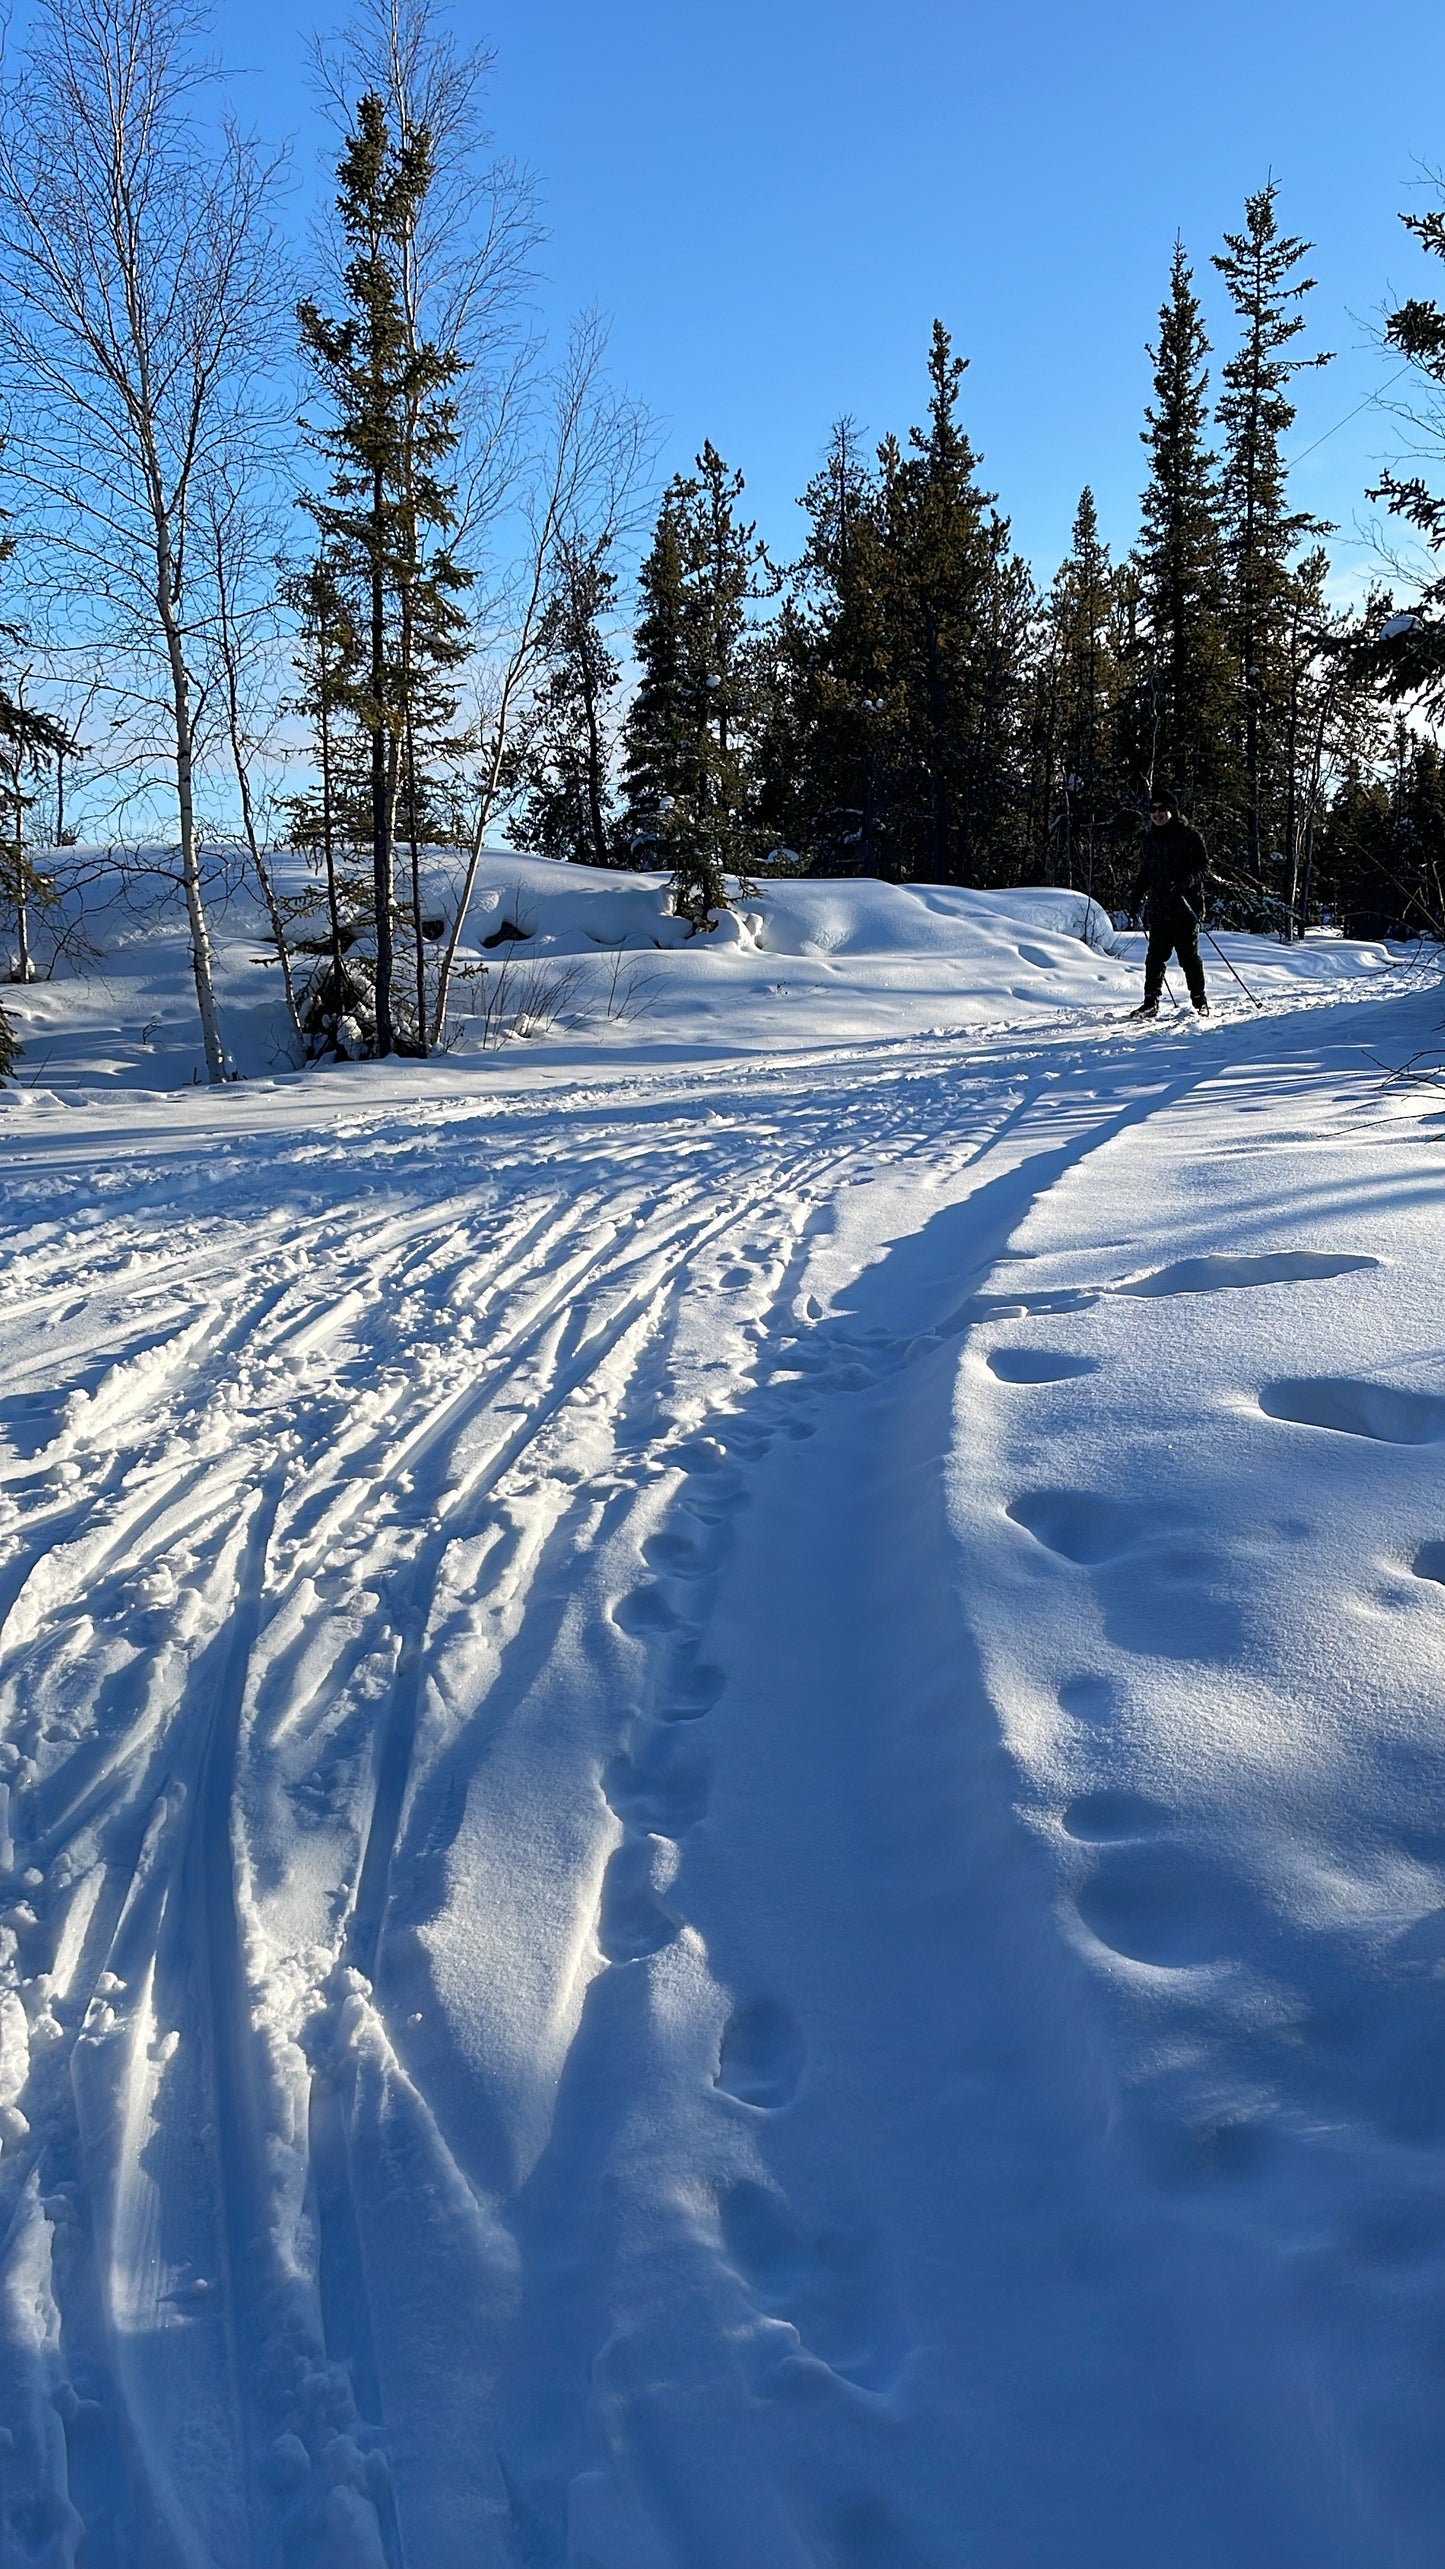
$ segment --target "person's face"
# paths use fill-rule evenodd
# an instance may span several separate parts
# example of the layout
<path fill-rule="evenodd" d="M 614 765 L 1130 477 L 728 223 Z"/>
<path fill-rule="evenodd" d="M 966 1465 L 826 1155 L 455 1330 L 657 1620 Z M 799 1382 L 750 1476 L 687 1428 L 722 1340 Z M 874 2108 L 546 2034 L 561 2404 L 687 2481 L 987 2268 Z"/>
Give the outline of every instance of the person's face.
<path fill-rule="evenodd" d="M 1151 822 L 1156 826 L 1163 826 L 1172 816 L 1170 806 L 1152 805 L 1150 813 Z"/>

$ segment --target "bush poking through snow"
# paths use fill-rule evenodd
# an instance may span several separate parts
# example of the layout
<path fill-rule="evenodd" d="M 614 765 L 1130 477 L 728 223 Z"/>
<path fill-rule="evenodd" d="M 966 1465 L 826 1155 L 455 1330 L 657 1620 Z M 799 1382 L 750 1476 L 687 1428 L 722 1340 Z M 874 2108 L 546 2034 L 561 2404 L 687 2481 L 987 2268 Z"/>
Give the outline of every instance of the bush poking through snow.
<path fill-rule="evenodd" d="M 658 976 L 619 948 L 595 971 L 586 958 L 519 958 L 509 953 L 496 962 L 479 962 L 459 967 L 457 977 L 473 996 L 464 1018 L 449 1020 L 443 1048 L 451 1052 L 469 1033 L 478 1050 L 498 1050 L 510 1038 L 532 1039 L 563 1025 L 575 1030 L 594 1022 L 625 1024 L 648 1015 L 658 999 Z"/>
<path fill-rule="evenodd" d="M 1082 899 L 1077 922 L 1073 931 L 1087 948 L 1112 960 L 1120 959 L 1123 952 L 1109 914 L 1089 895 Z"/>

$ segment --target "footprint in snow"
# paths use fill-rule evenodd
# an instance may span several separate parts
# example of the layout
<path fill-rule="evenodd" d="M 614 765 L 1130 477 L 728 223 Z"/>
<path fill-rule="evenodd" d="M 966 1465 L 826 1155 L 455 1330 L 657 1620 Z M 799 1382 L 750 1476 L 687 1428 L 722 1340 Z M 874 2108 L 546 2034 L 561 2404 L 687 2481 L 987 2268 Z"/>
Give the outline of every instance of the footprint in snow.
<path fill-rule="evenodd" d="M 810 2236 L 803 2231 L 782 2196 L 749 2179 L 730 2186 L 718 2206 L 725 2253 L 764 2310 L 791 2323 L 804 2351 L 845 2382 L 877 2393 L 894 2387 L 909 2351 L 883 2273 L 876 2243 L 858 2231 L 829 2230 Z"/>
<path fill-rule="evenodd" d="M 1162 1968 L 1189 1968 L 1218 1962 L 1239 1948 L 1244 1886 L 1212 1857 L 1168 1842 L 1128 1839 L 1117 1841 L 1076 1895 L 1077 1914 L 1098 1941 L 1125 1959 Z"/>
<path fill-rule="evenodd" d="M 1041 1545 L 1069 1561 L 1092 1566 L 1120 1558 L 1143 1540 L 1147 1522 L 1143 1512 L 1091 1492 L 1053 1489 L 1025 1493 L 1010 1503 L 1005 1513 L 1032 1534 Z"/>
<path fill-rule="evenodd" d="M 1277 1283 L 1324 1280 L 1380 1266 L 1381 1260 L 1367 1255 L 1293 1251 L 1251 1255 L 1204 1255 L 1181 1261 L 1114 1289 L 1130 1297 L 1167 1297 L 1264 1286 Z"/>
<path fill-rule="evenodd" d="M 709 1712 L 722 1694 L 726 1683 L 725 1671 L 709 1665 L 700 1664 L 678 1671 L 659 1692 L 656 1710 L 659 1719 L 669 1722 L 685 1722 L 697 1720 Z"/>
<path fill-rule="evenodd" d="M 763 1999 L 737 2007 L 724 2028 L 714 2083 L 718 2090 L 744 2104 L 764 2110 L 780 2110 L 793 2102 L 805 2062 L 805 2046 L 801 2030 L 791 2012 L 778 2001 Z"/>
<path fill-rule="evenodd" d="M 635 1638 L 646 1639 L 674 1628 L 679 1619 L 660 1587 L 650 1584 L 634 1590 L 613 1604 L 610 1610 L 612 1619 L 621 1630 Z"/>
<path fill-rule="evenodd" d="M 659 1897 L 658 1871 L 669 1870 L 673 1851 L 664 1840 L 649 1836 L 625 1840 L 613 1853 L 604 1875 L 597 1930 L 598 1945 L 609 1962 L 620 1963 L 644 1959 L 676 1940 L 681 1924 Z"/>
<path fill-rule="evenodd" d="M 1081 1674 L 1063 1681 L 1058 1690 L 1058 1699 L 1061 1709 L 1072 1718 L 1091 1723 L 1100 1723 L 1108 1719 L 1118 1706 L 1119 1690 L 1115 1682 L 1106 1676 Z"/>
<path fill-rule="evenodd" d="M 987 1356 L 988 1367 L 998 1379 L 1013 1384 L 1045 1384 L 1084 1376 L 1098 1369 L 1097 1359 L 1041 1348 L 996 1348 Z"/>
<path fill-rule="evenodd" d="M 687 1732 L 671 1729 L 655 1733 L 640 1751 L 612 1759 L 602 1778 L 604 1795 L 615 1816 L 645 1834 L 678 1838 L 705 1815 L 711 1793 L 712 1761 Z"/>
<path fill-rule="evenodd" d="M 686 1532 L 668 1528 L 647 1539 L 642 1546 L 643 1556 L 649 1566 L 665 1574 L 693 1578 L 701 1576 L 709 1566 L 703 1547 Z"/>
<path fill-rule="evenodd" d="M 1271 1418 L 1396 1445 L 1423 1445 L 1445 1440 L 1445 1397 L 1376 1382 L 1339 1377 L 1285 1379 L 1266 1386 L 1259 1395 L 1260 1409 Z"/>

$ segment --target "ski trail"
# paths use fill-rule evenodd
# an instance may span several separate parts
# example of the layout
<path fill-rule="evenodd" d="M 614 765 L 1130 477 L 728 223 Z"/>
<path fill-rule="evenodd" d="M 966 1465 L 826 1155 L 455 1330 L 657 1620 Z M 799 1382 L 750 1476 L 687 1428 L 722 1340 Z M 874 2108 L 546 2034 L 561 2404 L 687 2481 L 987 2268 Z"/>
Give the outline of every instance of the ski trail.
<path fill-rule="evenodd" d="M 977 1311 L 984 1265 L 1036 1193 L 1206 1076 L 1203 1056 L 1001 1047 L 987 1065 L 922 1053 L 639 1082 L 412 1128 L 401 1115 L 309 1141 L 234 1146 L 221 1210 L 158 1153 L 79 1261 L 63 1195 L 24 1246 L 27 1301 L 0 1310 L 0 1350 L 50 1348 L 54 1429 L 21 1466 L 0 1539 L 0 1744 L 17 1894 L 0 1956 L 0 2197 L 12 2227 L 0 2371 L 15 2525 L 72 2510 L 96 2544 L 121 2486 L 122 2542 L 157 2568 L 535 2562 L 812 2561 L 776 2497 L 719 2486 L 705 2427 L 688 2430 L 689 2499 L 646 2386 L 646 2343 L 610 2335 L 616 2311 L 676 2254 L 689 2277 L 660 2359 L 713 2400 L 716 2344 L 737 2333 L 770 2382 L 782 2331 L 847 2399 L 884 2395 L 908 2361 L 898 2295 L 863 2232 L 828 2266 L 826 2206 L 778 2209 L 756 2118 L 787 2118 L 810 2073 L 800 2014 L 770 1971 L 717 1951 L 703 1859 L 718 1767 L 718 1709 L 734 1680 L 722 1598 L 757 1498 L 842 1415 L 875 1407 L 904 1444 L 925 1432 Z M 911 1319 L 823 1312 L 805 1290 L 810 1261 L 857 1191 L 879 1183 L 915 1212 L 966 1203 L 967 1274 L 931 1276 Z M 717 2173 L 708 2206 L 685 2209 L 656 2179 L 671 2147 Z"/>
<path fill-rule="evenodd" d="M 633 2130 L 642 2099 L 728 2097 L 759 2114 L 789 2109 L 806 2052 L 794 2013 L 774 1996 L 727 1988 L 689 1901 L 689 1845 L 710 1804 L 707 1716 L 729 1685 L 724 1633 L 704 1657 L 750 1484 L 778 1444 L 805 1454 L 827 1395 L 858 1402 L 916 1384 L 930 1404 L 938 1399 L 939 1370 L 911 1364 L 921 1340 L 832 1324 L 790 1344 L 775 1310 L 763 1335 L 772 1355 L 749 1399 L 683 1448 L 671 1506 L 639 1546 L 648 1576 L 613 1612 L 645 1660 L 633 1716 L 603 1779 L 620 1831 L 600 1888 L 596 1936 L 605 1969 L 591 1982 L 561 2078 L 549 2139 L 517 2199 L 523 2288 L 504 2363 L 503 2463 L 513 2541 L 521 2558 L 570 2560 L 595 2510 L 614 2559 L 803 2560 L 795 2533 L 768 2493 L 777 2474 L 758 2468 L 750 2496 L 721 2484 L 709 2452 L 747 2431 L 709 2351 L 742 2326 L 733 2285 L 676 2207 L 650 2185 Z M 901 2322 L 865 2235 L 830 2248 L 811 2281 L 805 2232 L 758 2178 L 749 2129 L 707 2130 L 707 2106 L 692 2106 L 695 2124 L 646 2156 L 656 2165 L 715 2165 L 728 2268 L 752 2279 L 769 2329 L 850 2392 L 889 2389 L 906 2358 Z M 1142 1110 L 1095 1100 L 1060 1144 L 1054 1103 L 1021 1095 L 961 1160 L 968 1265 L 980 1279 L 1038 1193 L 1117 1138 Z M 609 2343 L 608 2305 L 648 2305 L 647 2269 L 670 2272 L 673 2315 L 648 2346 Z M 648 2423 L 647 2378 L 672 2380 L 729 2417 L 728 2428 Z M 951 1383 L 964 1270 L 936 1277 L 932 1341 Z M 887 1438 L 912 1442 L 906 1413 L 889 1397 Z M 559 2346 L 574 2384 L 570 2411 L 558 2412 Z M 898 1562 L 897 1594 L 907 1595 L 908 1569 Z"/>

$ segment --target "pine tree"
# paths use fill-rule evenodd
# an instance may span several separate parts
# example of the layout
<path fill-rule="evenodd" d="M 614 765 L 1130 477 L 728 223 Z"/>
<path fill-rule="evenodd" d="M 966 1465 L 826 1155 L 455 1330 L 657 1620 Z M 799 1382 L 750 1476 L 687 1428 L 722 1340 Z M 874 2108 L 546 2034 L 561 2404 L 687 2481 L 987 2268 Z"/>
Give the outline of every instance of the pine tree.
<path fill-rule="evenodd" d="M 725 464 L 709 441 L 698 457 L 695 477 L 675 476 L 664 494 L 654 538 L 638 581 L 643 609 L 634 640 L 641 675 L 626 727 L 624 837 L 634 864 L 660 863 L 671 869 L 673 908 L 696 931 L 710 929 L 726 904 L 729 872 L 744 886 L 760 847 L 750 750 L 751 668 L 746 644 L 749 606 L 772 586 L 764 548 L 735 511 L 744 478 Z"/>
<path fill-rule="evenodd" d="M 1288 751 L 1292 561 L 1303 537 L 1329 531 L 1317 519 L 1289 510 L 1281 440 L 1296 416 L 1287 388 L 1298 372 L 1330 362 L 1326 353 L 1300 358 L 1285 354 L 1306 325 L 1299 305 L 1314 281 L 1295 274 L 1311 245 L 1279 231 L 1275 208 L 1277 187 L 1273 180 L 1246 200 L 1244 231 L 1225 234 L 1226 249 L 1212 261 L 1224 279 L 1241 326 L 1240 346 L 1222 370 L 1225 389 L 1216 412 L 1225 440 L 1222 486 L 1227 622 L 1234 668 L 1234 734 L 1241 773 L 1243 854 L 1255 881 L 1263 885 L 1285 834 L 1290 786 Z"/>
<path fill-rule="evenodd" d="M 414 336 L 407 321 L 400 275 L 408 241 L 421 219 L 434 172 L 430 139 L 424 127 L 394 138 L 383 99 L 364 96 L 338 169 L 340 229 L 351 252 L 342 277 L 347 309 L 335 320 L 308 299 L 299 309 L 303 350 L 332 407 L 333 421 L 312 438 L 335 465 L 328 495 L 307 501 L 338 574 L 355 590 L 363 648 L 352 701 L 369 744 L 370 835 L 376 934 L 376 1050 L 383 1057 L 395 1049 L 393 904 L 395 819 L 399 784 L 404 791 L 413 855 L 413 914 L 417 932 L 418 1022 L 407 1049 L 426 1049 L 426 1017 L 416 857 L 419 805 L 417 740 L 446 726 L 456 709 L 446 678 L 465 650 L 465 622 L 456 600 L 467 579 L 445 540 L 455 523 L 454 492 L 440 476 L 458 436 L 450 389 L 464 369 L 457 355 Z"/>
<path fill-rule="evenodd" d="M 964 883 L 1007 879 L 1014 866 L 1022 826 L 1018 758 L 1024 702 L 1024 660 L 1034 593 L 1026 570 L 1010 550 L 1008 526 L 977 482 L 977 459 L 956 415 L 965 361 L 954 356 L 943 324 L 935 321 L 929 359 L 931 390 L 927 427 L 912 430 L 907 452 L 886 438 L 880 452 L 879 617 L 887 682 L 890 826 L 903 868 L 925 880 Z"/>
<path fill-rule="evenodd" d="M 1174 790 L 1199 824 L 1212 829 L 1226 806 L 1230 764 L 1228 647 L 1225 629 L 1223 551 L 1216 461 L 1206 442 L 1208 341 L 1183 244 L 1175 241 L 1168 298 L 1162 306 L 1153 357 L 1154 393 L 1142 435 L 1150 463 L 1141 505 L 1141 533 L 1136 552 L 1137 624 L 1123 742 L 1134 790 L 1142 801 L 1156 784 Z"/>
<path fill-rule="evenodd" d="M 514 832 L 519 844 L 546 856 L 600 867 L 614 861 L 611 770 L 612 708 L 619 684 L 620 662 L 605 640 L 619 582 L 607 559 L 609 536 L 592 545 L 566 538 L 556 548 L 550 594 L 543 616 L 539 652 L 544 672 L 510 755 L 506 792 L 524 798 Z"/>

